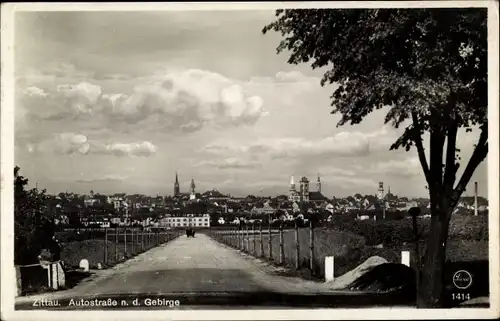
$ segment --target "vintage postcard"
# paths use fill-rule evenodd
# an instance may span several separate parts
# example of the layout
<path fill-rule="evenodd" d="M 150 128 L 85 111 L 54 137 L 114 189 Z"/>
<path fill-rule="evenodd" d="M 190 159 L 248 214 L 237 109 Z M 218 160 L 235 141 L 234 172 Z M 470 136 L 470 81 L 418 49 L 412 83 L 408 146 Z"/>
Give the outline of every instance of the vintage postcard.
<path fill-rule="evenodd" d="M 329 2 L 206 3 L 102 3 L 98 4 L 36 3 L 2 4 L 1 199 L 1 315 L 4 320 L 131 320 L 396 319 L 499 318 L 499 213 L 498 209 L 499 13 L 497 1 L 335 1 Z"/>

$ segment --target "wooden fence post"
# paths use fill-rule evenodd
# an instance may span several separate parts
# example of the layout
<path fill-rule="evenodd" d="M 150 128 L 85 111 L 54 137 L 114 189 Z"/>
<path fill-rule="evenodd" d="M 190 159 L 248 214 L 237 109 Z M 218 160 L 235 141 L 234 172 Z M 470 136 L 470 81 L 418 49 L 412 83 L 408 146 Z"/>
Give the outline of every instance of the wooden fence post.
<path fill-rule="evenodd" d="M 403 264 L 409 267 L 411 267 L 410 260 L 410 251 L 402 251 L 401 254 L 401 264 Z"/>
<path fill-rule="evenodd" d="M 325 267 L 325 280 L 326 282 L 330 282 L 334 280 L 334 256 L 329 256 L 325 257 L 325 263 L 324 261 Z"/>
<path fill-rule="evenodd" d="M 142 228 L 141 231 L 141 251 L 144 251 L 144 228 Z"/>
<path fill-rule="evenodd" d="M 135 249 L 134 242 L 134 228 L 132 228 L 131 231 L 131 252 L 133 256 L 134 253 L 134 247 Z"/>
<path fill-rule="evenodd" d="M 256 243 L 255 226 L 255 222 L 253 222 L 252 225 L 252 231 L 253 247 L 253 255 L 256 255 L 257 253 L 256 247 Z"/>
<path fill-rule="evenodd" d="M 314 220 L 310 219 L 310 260 L 310 269 L 312 274 L 316 273 L 315 272 L 314 265 L 314 227 L 313 221 Z"/>
<path fill-rule="evenodd" d="M 246 252 L 249 253 L 250 251 L 250 247 L 249 234 L 249 230 L 248 223 L 246 223 Z"/>
<path fill-rule="evenodd" d="M 272 236 L 271 225 L 271 221 L 269 217 L 268 236 L 269 234 L 268 246 L 269 258 L 272 262 L 273 259 L 272 252 Z"/>
<path fill-rule="evenodd" d="M 117 263 L 119 259 L 118 252 L 118 240 L 119 242 L 118 234 L 119 236 L 118 231 L 118 226 L 116 226 L 115 229 L 115 245 L 114 243 L 115 251 L 115 263 Z"/>
<path fill-rule="evenodd" d="M 239 237 L 239 244 L 240 242 L 239 246 L 241 251 L 245 250 L 244 249 L 244 243 L 243 230 L 241 225 L 240 225 L 238 233 Z"/>
<path fill-rule="evenodd" d="M 299 233 L 299 228 L 298 223 L 299 222 L 295 221 L 295 239 L 296 253 L 296 257 L 295 264 L 297 271 L 300 267 L 300 252 Z"/>
<path fill-rule="evenodd" d="M 124 251 L 126 257 L 127 249 L 127 228 L 125 228 L 124 231 Z"/>
<path fill-rule="evenodd" d="M 262 225 L 262 220 L 259 225 L 260 241 L 260 256 L 263 257 L 264 257 L 264 247 L 263 242 Z"/>
<path fill-rule="evenodd" d="M 279 230 L 279 246 L 280 250 L 279 255 L 279 264 L 282 265 L 284 264 L 285 257 L 284 250 L 284 242 L 283 227 L 282 223 L 280 223 Z"/>
<path fill-rule="evenodd" d="M 108 260 L 108 230 L 106 226 L 105 229 L 105 238 L 104 259 L 104 264 L 107 264 Z"/>

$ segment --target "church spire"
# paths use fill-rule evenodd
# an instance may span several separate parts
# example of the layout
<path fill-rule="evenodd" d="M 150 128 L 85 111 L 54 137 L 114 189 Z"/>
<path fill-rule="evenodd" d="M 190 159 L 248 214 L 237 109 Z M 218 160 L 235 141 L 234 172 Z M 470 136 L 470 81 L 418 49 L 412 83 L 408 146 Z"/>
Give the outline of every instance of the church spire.
<path fill-rule="evenodd" d="M 191 190 L 191 194 L 192 192 L 194 195 L 195 191 L 195 187 L 194 178 L 192 178 L 190 186 Z"/>
<path fill-rule="evenodd" d="M 317 191 L 320 192 L 321 192 L 321 182 L 320 175 L 318 172 L 317 181 L 317 185 L 316 183 L 317 187 Z"/>
<path fill-rule="evenodd" d="M 293 174 L 290 179 L 290 190 L 295 190 L 295 185 L 294 178 Z"/>
<path fill-rule="evenodd" d="M 176 196 L 180 194 L 180 188 L 178 178 L 178 174 L 176 170 L 176 173 L 174 187 L 174 196 Z"/>
<path fill-rule="evenodd" d="M 190 186 L 190 200 L 195 200 L 196 198 L 195 187 L 194 178 L 192 178 Z"/>

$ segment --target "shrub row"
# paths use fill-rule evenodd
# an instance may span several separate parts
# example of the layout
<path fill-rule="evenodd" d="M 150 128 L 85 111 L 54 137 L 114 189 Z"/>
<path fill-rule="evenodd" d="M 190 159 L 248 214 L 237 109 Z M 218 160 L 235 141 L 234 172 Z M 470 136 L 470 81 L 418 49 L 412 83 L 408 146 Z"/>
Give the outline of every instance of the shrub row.
<path fill-rule="evenodd" d="M 405 243 L 414 242 L 415 238 L 411 219 L 406 219 L 394 221 L 390 221 L 378 220 L 379 221 L 367 220 L 360 221 L 349 217 L 343 217 L 340 215 L 333 218 L 328 227 L 356 234 L 364 237 L 367 245 L 375 245 L 382 244 L 386 246 L 398 246 Z M 455 214 L 450 223 L 449 236 L 449 240 L 473 240 L 477 241 L 484 240 L 488 240 L 488 217 L 484 215 L 480 216 L 462 215 Z M 419 219 L 417 223 L 422 238 L 426 238 L 429 230 L 430 219 Z"/>

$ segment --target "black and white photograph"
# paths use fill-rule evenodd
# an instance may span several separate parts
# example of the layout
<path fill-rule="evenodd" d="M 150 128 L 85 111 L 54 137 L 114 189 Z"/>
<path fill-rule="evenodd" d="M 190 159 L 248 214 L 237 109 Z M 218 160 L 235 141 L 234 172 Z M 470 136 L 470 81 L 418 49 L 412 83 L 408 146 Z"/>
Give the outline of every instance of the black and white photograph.
<path fill-rule="evenodd" d="M 494 1 L 424 1 L 318 2 L 124 4 L 2 4 L 2 125 L 1 164 L 2 320 L 76 319 L 252 319 L 383 319 L 499 317 L 498 106 L 498 3 Z"/>

